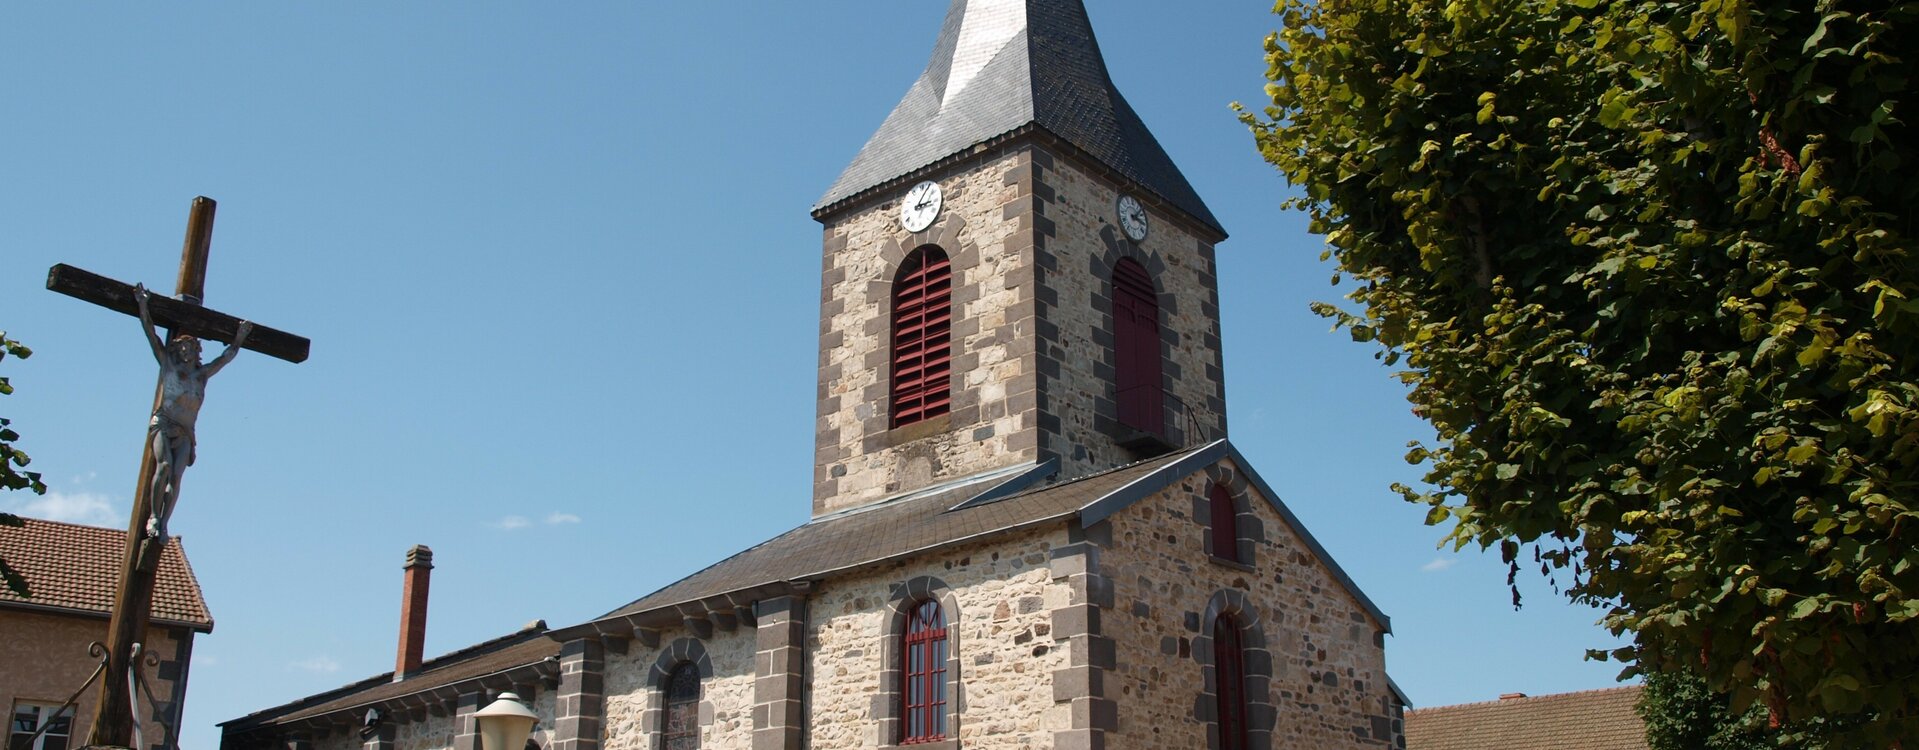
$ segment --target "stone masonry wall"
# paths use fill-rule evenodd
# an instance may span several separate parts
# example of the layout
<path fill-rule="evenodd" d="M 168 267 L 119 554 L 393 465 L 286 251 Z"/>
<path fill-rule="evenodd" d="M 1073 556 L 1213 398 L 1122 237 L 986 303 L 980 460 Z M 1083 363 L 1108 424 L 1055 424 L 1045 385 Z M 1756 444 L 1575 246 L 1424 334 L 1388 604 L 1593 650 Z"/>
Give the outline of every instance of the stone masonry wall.
<path fill-rule="evenodd" d="M 396 723 L 393 750 L 449 750 L 453 747 L 456 725 L 453 716 L 450 712 L 445 715 L 427 715 L 411 719 L 402 719 Z"/>
<path fill-rule="evenodd" d="M 1374 621 L 1228 461 L 1220 463 L 1110 517 L 1095 536 L 1101 537 L 1100 570 L 1113 585 L 1113 608 L 1104 615 L 1102 632 L 1117 643 L 1116 669 L 1107 682 L 1107 694 L 1120 702 L 1118 727 L 1107 736 L 1111 747 L 1210 747 L 1213 716 L 1210 619 L 1225 601 L 1237 603 L 1248 611 L 1236 615 L 1256 630 L 1246 644 L 1248 673 L 1271 675 L 1265 690 L 1249 690 L 1252 728 L 1271 730 L 1267 740 L 1255 734 L 1253 747 L 1390 748 L 1401 727 L 1391 708 L 1379 623 Z M 1243 550 L 1251 552 L 1249 566 L 1213 560 L 1202 545 L 1209 522 L 1205 492 L 1213 480 L 1228 486 L 1236 500 Z"/>
<path fill-rule="evenodd" d="M 1033 355 L 1034 314 L 1031 243 L 1017 240 L 1038 211 L 1030 182 L 1018 179 L 1032 159 L 1029 150 L 1014 150 L 959 161 L 928 177 L 941 184 L 944 204 L 938 221 L 920 233 L 907 233 L 898 222 L 898 199 L 910 186 L 835 219 L 825 227 L 814 515 L 851 507 L 938 481 L 1035 458 L 1038 440 Z M 939 246 L 952 260 L 952 405 L 950 414 L 893 430 L 888 409 L 892 284 L 906 255 L 927 244 Z"/>
<path fill-rule="evenodd" d="M 624 654 L 609 649 L 605 655 L 605 723 L 603 750 L 652 750 L 658 746 L 663 708 L 662 670 L 671 670 L 686 653 L 695 654 L 694 662 L 704 662 L 700 707 L 701 747 L 749 748 L 753 731 L 756 635 L 752 627 L 743 624 L 731 630 L 712 629 L 703 639 L 685 626 L 660 629 L 657 645 L 649 646 L 630 640 Z M 689 652 L 687 646 L 694 641 L 699 645 Z"/>
<path fill-rule="evenodd" d="M 1060 456 L 1070 476 L 1131 462 L 1141 456 L 1118 444 L 1130 431 L 1117 423 L 1110 274 L 1120 258 L 1133 258 L 1149 270 L 1159 291 L 1167 444 L 1192 445 L 1225 436 L 1224 393 L 1214 248 L 1206 233 L 1145 196 L 1151 227 L 1147 240 L 1134 244 L 1118 230 L 1114 211 L 1121 183 L 1055 153 L 1043 142 L 1027 140 L 947 165 L 929 176 L 943 187 L 944 206 L 937 222 L 919 233 L 907 233 L 898 223 L 898 195 L 885 196 L 833 219 L 824 230 L 819 397 L 816 436 L 814 515 L 850 508 L 938 481 L 1044 456 Z M 888 416 L 892 284 L 906 255 L 929 243 L 945 250 L 953 266 L 952 413 L 894 430 Z"/>
<path fill-rule="evenodd" d="M 1064 529 L 1058 527 L 1014 535 L 895 562 L 823 583 L 809 596 L 806 660 L 809 747 L 844 749 L 889 747 L 895 738 L 881 736 L 881 694 L 893 689 L 883 683 L 887 604 L 898 586 L 919 577 L 932 577 L 947 586 L 959 611 L 946 613 L 949 641 L 959 664 L 961 689 L 947 700 L 960 702 L 957 735 L 961 746 L 973 750 L 1052 747 L 1051 730 L 1067 726 L 1066 707 L 1055 705 L 1050 676 L 1065 663 L 1066 653 L 1050 637 L 1050 611 L 1068 604 L 1069 588 L 1053 581 L 1047 566 L 1050 552 L 1068 541 Z"/>
<path fill-rule="evenodd" d="M 1136 260 L 1152 275 L 1158 294 L 1164 387 L 1164 439 L 1173 447 L 1195 445 L 1225 436 L 1225 409 L 1214 245 L 1142 193 L 1131 191 L 1145 204 L 1149 219 L 1148 238 L 1135 244 L 1117 226 L 1116 205 L 1122 186 L 1066 157 L 1046 158 L 1043 152 L 1033 176 L 1054 197 L 1043 207 L 1054 231 L 1038 250 L 1040 411 L 1042 452 L 1060 456 L 1068 477 L 1125 464 L 1141 458 L 1115 442 L 1127 430 L 1117 423 L 1111 274 L 1121 257 Z"/>
<path fill-rule="evenodd" d="M 363 743 L 355 731 L 334 731 L 319 736 L 312 741 L 311 745 L 314 750 L 361 750 Z"/>
<path fill-rule="evenodd" d="M 108 620 L 100 618 L 0 609 L 0 706 L 9 712 L 17 700 L 57 706 L 73 693 L 99 664 L 98 658 L 88 655 L 88 643 L 107 639 Z M 170 627 L 150 627 L 143 648 L 160 658 L 160 666 L 146 675 L 153 690 L 164 701 L 177 692 L 175 684 L 184 668 L 179 660 L 184 640 L 175 638 Z M 166 747 L 177 741 L 177 734 L 170 726 L 172 705 L 155 706 L 142 698 L 142 718 L 151 716 L 156 721 L 143 731 L 143 738 L 150 748 Z M 78 747 L 83 744 L 93 715 L 97 690 L 89 690 L 77 701 L 69 746 Z"/>

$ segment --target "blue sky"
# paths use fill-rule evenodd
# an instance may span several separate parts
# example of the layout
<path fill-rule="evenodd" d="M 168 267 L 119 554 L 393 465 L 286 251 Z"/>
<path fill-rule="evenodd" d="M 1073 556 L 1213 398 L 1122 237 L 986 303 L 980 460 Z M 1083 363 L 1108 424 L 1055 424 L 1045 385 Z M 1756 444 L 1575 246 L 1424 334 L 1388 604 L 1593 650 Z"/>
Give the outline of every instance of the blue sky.
<path fill-rule="evenodd" d="M 184 744 L 198 750 L 217 746 L 215 723 L 392 668 L 403 551 L 422 542 L 437 553 L 427 651 L 440 654 L 542 618 L 557 626 L 584 621 L 805 520 L 809 516 L 820 228 L 807 212 L 924 66 L 946 2 L 837 2 L 14 5 L 0 12 L 0 223 L 0 328 L 36 349 L 32 360 L 2 364 L 18 393 L 0 401 L 53 492 L 0 496 L 0 508 L 118 527 L 125 522 L 155 371 L 133 319 L 42 290 L 45 268 L 59 261 L 171 291 L 189 199 L 204 194 L 220 201 L 207 288 L 210 306 L 313 338 L 312 360 L 298 366 L 246 353 L 214 381 L 201 420 L 200 453 L 174 520 L 219 624 L 196 643 Z M 1387 488 L 1420 474 L 1401 460 L 1407 441 L 1427 436 L 1386 367 L 1306 308 L 1339 295 L 1301 216 L 1278 208 L 1289 192 L 1227 107 L 1261 99 L 1261 38 L 1276 25 L 1263 3 L 1090 1 L 1093 22 L 1115 80 L 1230 233 L 1219 254 L 1231 438 L 1394 623 L 1388 670 L 1420 706 L 1609 686 L 1618 665 L 1582 662 L 1583 649 L 1614 645 L 1591 610 L 1564 604 L 1540 578 L 1522 578 L 1528 606 L 1513 611 L 1496 555 L 1435 550 L 1440 533 Z"/>

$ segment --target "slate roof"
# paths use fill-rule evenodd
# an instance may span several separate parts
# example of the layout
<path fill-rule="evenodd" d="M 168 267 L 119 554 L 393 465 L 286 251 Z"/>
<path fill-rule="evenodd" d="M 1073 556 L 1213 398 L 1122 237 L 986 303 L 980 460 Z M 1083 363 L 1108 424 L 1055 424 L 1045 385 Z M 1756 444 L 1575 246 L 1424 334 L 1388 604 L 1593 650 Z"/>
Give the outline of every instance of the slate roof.
<path fill-rule="evenodd" d="M 126 531 L 29 518 L 22 527 L 0 526 L 0 556 L 28 581 L 31 597 L 22 598 L 0 585 L 0 607 L 72 612 L 97 617 L 109 617 L 120 576 Z M 168 625 L 182 625 L 199 632 L 211 632 L 214 623 L 183 550 L 180 538 L 171 538 L 162 551 L 150 615 L 153 622 Z"/>
<path fill-rule="evenodd" d="M 817 217 L 847 199 L 978 145 L 1036 124 L 1223 236 L 1225 231 L 1111 80 L 1081 0 L 953 0 L 925 70 L 847 168 L 813 208 Z"/>
<path fill-rule="evenodd" d="M 1644 722 L 1634 709 L 1640 693 L 1640 686 L 1623 687 L 1410 710 L 1404 713 L 1406 750 L 1646 750 Z"/>
<path fill-rule="evenodd" d="M 1365 595 L 1227 440 L 1219 441 L 1084 477 L 1059 479 L 1051 462 L 997 471 L 958 480 L 863 507 L 815 519 L 595 619 L 601 621 L 640 615 L 731 593 L 798 580 L 811 580 L 867 565 L 969 540 L 1077 517 L 1081 525 L 1091 525 L 1186 476 L 1222 459 L 1231 459 L 1328 570 L 1384 629 L 1390 630 L 1390 620 Z"/>
<path fill-rule="evenodd" d="M 1052 479 L 1053 464 L 1030 465 L 998 482 L 976 480 L 972 477 L 849 511 L 817 518 L 611 612 L 600 619 L 636 614 L 757 586 L 797 579 L 816 579 L 836 572 L 1002 531 L 1024 528 L 1072 516 L 1081 508 L 1136 479 L 1146 476 L 1188 454 L 1178 453 L 1092 476 L 1047 484 L 1031 490 L 1025 488 Z M 980 494 L 1009 485 L 1019 490 L 994 502 L 972 502 Z"/>
<path fill-rule="evenodd" d="M 535 622 L 514 633 L 424 661 L 420 671 L 399 682 L 393 681 L 393 672 L 385 672 L 348 685 L 221 723 L 228 733 L 242 733 L 261 726 L 290 724 L 315 719 L 341 711 L 355 710 L 433 691 L 557 658 L 562 644 L 550 636 L 544 622 Z"/>

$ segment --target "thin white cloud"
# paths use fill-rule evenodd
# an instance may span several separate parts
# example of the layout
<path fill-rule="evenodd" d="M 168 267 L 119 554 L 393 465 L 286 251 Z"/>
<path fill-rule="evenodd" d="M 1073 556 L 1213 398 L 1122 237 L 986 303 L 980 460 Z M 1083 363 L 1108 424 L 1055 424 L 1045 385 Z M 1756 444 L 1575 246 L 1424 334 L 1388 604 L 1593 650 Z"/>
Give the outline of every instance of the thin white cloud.
<path fill-rule="evenodd" d="M 318 673 L 332 673 L 340 670 L 340 664 L 334 659 L 325 655 L 317 655 L 300 661 L 292 662 L 287 666 L 291 668 Z"/>
<path fill-rule="evenodd" d="M 493 527 L 502 530 L 510 531 L 524 528 L 532 524 L 526 517 L 515 515 L 510 515 L 489 524 Z"/>
<path fill-rule="evenodd" d="M 1436 557 L 1431 561 L 1422 566 L 1421 570 L 1429 572 L 1434 572 L 1443 571 L 1452 567 L 1458 563 L 1458 557 Z"/>
<path fill-rule="evenodd" d="M 570 524 L 577 524 L 582 522 L 581 517 L 575 514 L 562 512 L 554 512 L 546 517 L 545 523 L 549 525 Z"/>
<path fill-rule="evenodd" d="M 0 510 L 26 517 L 98 526 L 113 526 L 126 523 L 124 514 L 117 511 L 106 495 L 82 492 L 69 493 L 50 489 L 45 495 L 38 495 L 22 492 L 10 492 L 0 496 Z"/>

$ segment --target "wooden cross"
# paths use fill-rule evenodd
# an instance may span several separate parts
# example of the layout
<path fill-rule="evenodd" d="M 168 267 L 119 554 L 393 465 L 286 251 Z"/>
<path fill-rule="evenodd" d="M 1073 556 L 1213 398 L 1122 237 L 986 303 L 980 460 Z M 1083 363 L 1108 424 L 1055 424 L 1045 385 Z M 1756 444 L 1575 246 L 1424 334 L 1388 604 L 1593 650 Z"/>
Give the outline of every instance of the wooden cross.
<path fill-rule="evenodd" d="M 137 730 L 133 713 L 134 697 L 129 679 L 130 670 L 137 669 L 135 646 L 148 629 L 153 591 L 163 544 L 148 544 L 148 518 L 153 513 L 152 480 L 156 462 L 151 439 L 144 448 L 127 536 L 120 581 L 109 629 L 104 677 L 87 741 L 87 745 L 131 747 Z M 170 329 L 166 339 L 183 334 L 230 344 L 236 337 L 241 319 L 201 307 L 216 202 L 206 197 L 196 197 L 192 205 L 174 299 L 150 296 L 149 307 L 152 322 Z M 51 267 L 46 288 L 129 315 L 139 315 L 134 286 L 63 264 Z M 242 348 L 297 363 L 307 359 L 310 341 L 302 337 L 256 324 Z M 156 389 L 155 405 L 159 406 L 162 394 Z"/>

